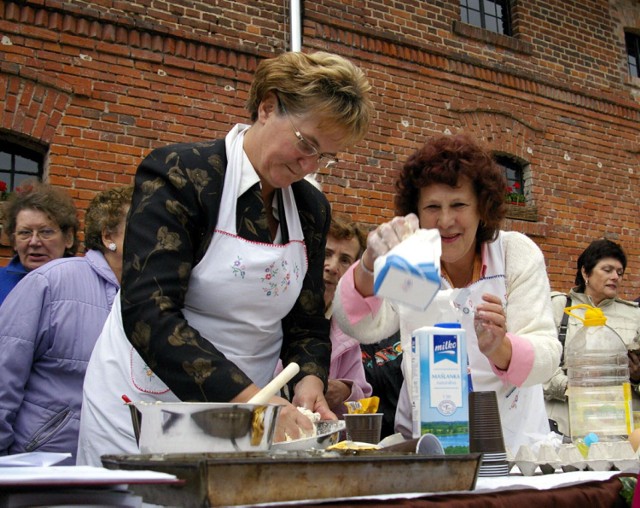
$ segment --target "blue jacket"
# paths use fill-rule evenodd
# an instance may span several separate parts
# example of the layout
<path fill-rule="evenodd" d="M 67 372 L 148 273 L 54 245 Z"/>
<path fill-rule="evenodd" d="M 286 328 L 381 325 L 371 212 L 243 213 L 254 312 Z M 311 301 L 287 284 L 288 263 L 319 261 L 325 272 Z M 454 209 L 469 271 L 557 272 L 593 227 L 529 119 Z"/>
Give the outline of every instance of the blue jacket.
<path fill-rule="evenodd" d="M 93 348 L 108 315 L 119 286 L 117 279 L 100 251 L 89 250 L 84 257 L 73 257 L 54 260 L 29 273 L 19 282 L 0 307 L 0 442 L 0 455 L 34 451 L 69 452 L 74 456 L 66 464 L 75 464 L 84 375 Z"/>
<path fill-rule="evenodd" d="M 5 299 L 7 295 L 27 273 L 27 271 L 20 261 L 18 255 L 15 255 L 6 267 L 0 267 L 0 306 Z"/>

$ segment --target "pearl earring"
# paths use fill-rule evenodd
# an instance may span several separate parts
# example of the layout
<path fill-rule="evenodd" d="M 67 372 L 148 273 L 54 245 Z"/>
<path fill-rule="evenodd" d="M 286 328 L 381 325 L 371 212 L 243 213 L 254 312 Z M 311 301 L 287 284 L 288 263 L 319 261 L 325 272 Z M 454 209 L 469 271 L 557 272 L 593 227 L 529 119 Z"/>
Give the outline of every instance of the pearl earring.
<path fill-rule="evenodd" d="M 110 242 L 112 243 L 109 243 L 108 248 L 110 251 L 115 252 L 117 248 L 116 244 L 114 242 Z"/>

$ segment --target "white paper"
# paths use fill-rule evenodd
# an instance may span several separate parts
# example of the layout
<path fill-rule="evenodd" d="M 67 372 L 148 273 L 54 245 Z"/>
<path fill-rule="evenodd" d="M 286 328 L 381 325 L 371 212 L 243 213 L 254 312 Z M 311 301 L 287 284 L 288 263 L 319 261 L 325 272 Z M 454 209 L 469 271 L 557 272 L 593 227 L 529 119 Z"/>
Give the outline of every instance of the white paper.
<path fill-rule="evenodd" d="M 0 467 L 33 466 L 50 466 L 59 463 L 72 456 L 71 453 L 38 452 L 30 452 L 4 456 L 0 457 Z"/>
<path fill-rule="evenodd" d="M 176 483 L 181 481 L 174 475 L 154 471 L 136 470 L 112 470 L 90 466 L 64 466 L 38 467 L 20 466 L 18 467 L 4 467 L 0 469 L 0 486 L 7 485 L 15 486 L 26 485 L 63 485 L 67 484 L 78 485 L 107 485 L 149 483 Z"/>

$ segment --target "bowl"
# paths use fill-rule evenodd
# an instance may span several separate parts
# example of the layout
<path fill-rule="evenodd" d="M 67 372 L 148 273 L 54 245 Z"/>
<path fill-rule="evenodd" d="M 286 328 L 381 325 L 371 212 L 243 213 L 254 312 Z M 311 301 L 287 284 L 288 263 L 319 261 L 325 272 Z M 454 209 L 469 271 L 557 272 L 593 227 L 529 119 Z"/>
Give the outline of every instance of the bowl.
<path fill-rule="evenodd" d="M 338 442 L 340 433 L 345 429 L 345 422 L 342 420 L 321 420 L 315 424 L 316 428 L 316 435 L 312 437 L 304 438 L 288 441 L 273 443 L 272 449 L 276 450 L 295 451 L 303 451 L 315 449 L 318 450 L 324 449 Z"/>
<path fill-rule="evenodd" d="M 218 453 L 264 451 L 269 450 L 272 445 L 277 418 L 282 406 L 270 404 L 163 402 L 148 403 L 144 402 L 132 402 L 132 421 L 141 453 Z"/>

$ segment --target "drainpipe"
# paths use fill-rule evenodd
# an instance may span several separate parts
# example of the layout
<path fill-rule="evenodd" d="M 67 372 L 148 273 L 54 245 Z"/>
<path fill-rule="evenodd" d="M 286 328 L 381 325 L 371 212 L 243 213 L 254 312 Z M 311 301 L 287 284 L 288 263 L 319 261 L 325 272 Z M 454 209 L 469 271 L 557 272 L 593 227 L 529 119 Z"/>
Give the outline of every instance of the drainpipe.
<path fill-rule="evenodd" d="M 291 18 L 290 22 L 291 28 L 291 35 L 290 48 L 292 52 L 297 52 L 301 51 L 301 0 L 291 0 L 290 5 L 290 14 Z"/>

